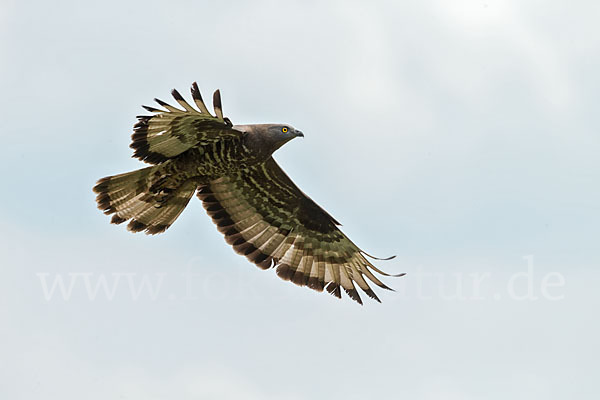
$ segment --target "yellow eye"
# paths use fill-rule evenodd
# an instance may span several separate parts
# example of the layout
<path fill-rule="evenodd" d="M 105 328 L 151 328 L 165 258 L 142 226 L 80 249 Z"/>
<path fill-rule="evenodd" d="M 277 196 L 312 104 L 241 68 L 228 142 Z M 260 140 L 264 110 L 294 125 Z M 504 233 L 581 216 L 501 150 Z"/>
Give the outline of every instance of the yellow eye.
<path fill-rule="evenodd" d="M 287 133 L 288 132 L 288 128 L 287 127 L 283 127 L 282 130 L 283 133 Z"/>

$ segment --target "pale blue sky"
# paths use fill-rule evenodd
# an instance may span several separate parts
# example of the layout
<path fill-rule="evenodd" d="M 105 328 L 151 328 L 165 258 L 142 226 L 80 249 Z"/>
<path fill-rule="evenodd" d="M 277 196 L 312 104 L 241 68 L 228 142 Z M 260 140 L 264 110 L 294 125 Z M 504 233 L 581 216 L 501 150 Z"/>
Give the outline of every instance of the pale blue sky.
<path fill-rule="evenodd" d="M 600 7 L 594 2 L 522 1 L 294 2 L 28 1 L 0 1 L 0 92 L 3 188 L 0 212 L 0 261 L 4 279 L 0 280 L 0 397 L 13 399 L 202 398 L 225 399 L 405 398 L 412 399 L 597 399 L 600 393 L 597 382 L 599 285 L 600 179 L 598 108 L 600 101 Z M 135 118 L 155 96 L 167 100 L 172 87 L 185 94 L 196 80 L 207 97 L 220 87 L 225 114 L 235 123 L 286 122 L 302 130 L 307 138 L 289 143 L 275 157 L 299 186 L 345 225 L 342 229 L 367 252 L 398 258 L 378 265 L 391 272 L 408 272 L 404 278 L 385 280 L 398 291 L 381 293 L 383 304 L 369 303 L 362 307 L 280 281 L 272 271 L 262 272 L 231 251 L 195 199 L 167 233 L 152 237 L 127 232 L 97 210 L 91 188 L 97 178 L 144 166 L 130 157 L 129 138 Z M 44 291 L 57 277 L 74 284 L 70 297 Z M 116 289 L 89 299 L 89 289 L 103 278 Z M 145 276 L 155 285 L 156 297 L 143 289 L 136 298 L 136 288 Z"/>

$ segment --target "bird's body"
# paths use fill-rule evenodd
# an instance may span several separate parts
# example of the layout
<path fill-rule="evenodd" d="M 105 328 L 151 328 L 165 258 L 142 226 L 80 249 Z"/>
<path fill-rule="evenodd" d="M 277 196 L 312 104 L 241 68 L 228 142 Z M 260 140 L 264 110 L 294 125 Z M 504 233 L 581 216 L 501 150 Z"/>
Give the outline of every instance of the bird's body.
<path fill-rule="evenodd" d="M 113 214 L 111 222 L 119 224 L 129 220 L 128 229 L 153 234 L 165 231 L 176 219 L 196 192 L 218 229 L 235 250 L 263 269 L 276 267 L 278 275 L 299 285 L 321 291 L 325 289 L 340 298 L 340 286 L 356 301 L 361 302 L 354 282 L 372 298 L 378 299 L 366 282 L 365 277 L 381 287 L 388 288 L 372 274 L 371 269 L 385 275 L 367 260 L 364 253 L 349 240 L 338 228 L 339 223 L 300 190 L 281 169 L 270 155 L 289 140 L 304 134 L 288 125 L 276 124 L 232 125 L 228 119 L 223 117 L 219 92 L 214 95 L 215 117 L 208 112 L 195 83 L 191 92 L 199 111 L 190 106 L 176 90 L 172 94 L 184 110 L 176 108 L 157 100 L 166 110 L 144 107 L 155 115 L 139 117 L 132 136 L 133 156 L 155 165 L 135 171 L 101 179 L 94 188 L 99 208 L 107 214 Z"/>

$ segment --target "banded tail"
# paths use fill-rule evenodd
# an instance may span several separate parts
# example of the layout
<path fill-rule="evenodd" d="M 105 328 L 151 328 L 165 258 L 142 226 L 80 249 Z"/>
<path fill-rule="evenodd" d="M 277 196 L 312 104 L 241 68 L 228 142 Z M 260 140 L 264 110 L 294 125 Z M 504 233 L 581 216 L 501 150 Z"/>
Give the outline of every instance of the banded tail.
<path fill-rule="evenodd" d="M 197 188 L 197 181 L 188 180 L 178 183 L 162 172 L 164 165 L 158 165 L 100 179 L 93 189 L 97 196 L 98 208 L 108 215 L 113 215 L 110 223 L 119 224 L 129 220 L 127 229 L 133 232 L 144 231 L 148 234 L 155 234 L 163 232 L 171 226 L 187 205 Z"/>

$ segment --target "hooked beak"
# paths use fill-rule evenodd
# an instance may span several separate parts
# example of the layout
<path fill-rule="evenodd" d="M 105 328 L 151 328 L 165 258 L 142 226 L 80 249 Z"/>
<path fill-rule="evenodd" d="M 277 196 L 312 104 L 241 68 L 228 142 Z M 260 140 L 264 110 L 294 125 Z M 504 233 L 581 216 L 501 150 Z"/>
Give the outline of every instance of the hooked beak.
<path fill-rule="evenodd" d="M 299 131 L 300 130 L 295 130 L 295 136 L 298 137 L 304 137 L 304 136 L 303 132 Z"/>

